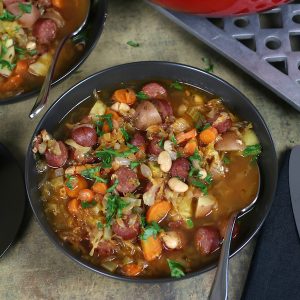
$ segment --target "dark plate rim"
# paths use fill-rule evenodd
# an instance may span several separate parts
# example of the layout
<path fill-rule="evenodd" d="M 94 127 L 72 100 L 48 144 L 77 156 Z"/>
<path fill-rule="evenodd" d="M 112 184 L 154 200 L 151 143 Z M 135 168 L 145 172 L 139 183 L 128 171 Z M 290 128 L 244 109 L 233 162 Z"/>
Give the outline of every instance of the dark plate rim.
<path fill-rule="evenodd" d="M 58 242 L 52 236 L 48 228 L 44 227 L 38 216 L 30 197 L 28 172 L 29 168 L 29 158 L 31 154 L 31 144 L 34 137 L 42 124 L 46 119 L 53 109 L 59 102 L 63 101 L 65 96 L 69 93 L 94 77 L 104 73 L 106 73 L 119 68 L 126 68 L 135 65 L 147 65 L 156 64 L 162 66 L 172 66 L 199 72 L 206 76 L 210 77 L 224 84 L 227 88 L 232 90 L 250 105 L 255 112 L 261 123 L 271 143 L 271 149 L 272 155 L 275 159 L 273 174 L 276 178 L 271 196 L 272 198 L 264 216 L 258 224 L 253 232 L 234 252 L 230 254 L 230 259 L 245 247 L 259 231 L 268 215 L 272 205 L 276 191 L 278 174 L 278 170 L 277 155 L 275 149 L 274 142 L 270 132 L 264 120 L 259 112 L 252 102 L 236 88 L 222 78 L 195 67 L 188 65 L 174 62 L 164 61 L 140 61 L 136 62 L 127 63 L 107 68 L 91 75 L 74 85 L 65 92 L 51 105 L 35 128 L 34 132 L 27 150 L 25 166 L 25 176 L 26 190 L 31 207 L 38 222 L 46 234 L 58 249 L 62 250 L 64 254 L 80 265 L 101 275 L 118 280 L 137 283 L 167 283 L 184 280 L 200 275 L 216 267 L 218 262 L 211 263 L 199 271 L 196 271 L 188 273 L 183 277 L 179 278 L 168 277 L 158 278 L 133 278 L 111 273 L 103 269 L 99 270 L 96 266 L 86 261 L 83 262 L 81 259 L 67 251 L 63 244 Z"/>
<path fill-rule="evenodd" d="M 73 65 L 70 69 L 51 84 L 51 87 L 53 87 L 60 83 L 66 79 L 84 63 L 96 46 L 102 34 L 105 24 L 107 18 L 108 4 L 108 0 L 100 0 L 102 1 L 101 5 L 103 6 L 102 13 L 102 17 L 103 21 L 101 25 L 95 38 L 88 49 L 85 52 L 78 62 Z M 39 89 L 35 89 L 35 90 L 17 95 L 18 96 L 14 96 L 4 99 L 0 99 L 0 105 L 5 105 L 23 101 L 27 100 L 32 97 L 38 94 L 40 90 Z"/>

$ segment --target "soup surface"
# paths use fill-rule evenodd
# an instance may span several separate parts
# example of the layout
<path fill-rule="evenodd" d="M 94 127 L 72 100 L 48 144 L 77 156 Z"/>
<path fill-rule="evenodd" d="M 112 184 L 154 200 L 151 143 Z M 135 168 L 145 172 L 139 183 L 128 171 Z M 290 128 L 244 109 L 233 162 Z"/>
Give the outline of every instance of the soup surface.
<path fill-rule="evenodd" d="M 110 271 L 127 276 L 154 277 L 180 277 L 207 264 L 214 259 L 222 242 L 229 214 L 250 204 L 257 194 L 259 173 L 256 160 L 262 149 L 250 122 L 240 120 L 225 107 L 220 99 L 197 88 L 182 83 L 166 81 L 155 82 L 137 82 L 121 85 L 119 89 L 109 89 L 98 92 L 94 91 L 91 97 L 69 114 L 63 124 L 51 135 L 43 129 L 34 139 L 33 148 L 37 161 L 37 169 L 41 174 L 40 189 L 46 215 L 54 230 L 62 240 L 87 260 Z M 238 235 L 238 225 L 233 234 Z"/>
<path fill-rule="evenodd" d="M 31 1 L 11 0 L 0 0 L 0 100 L 33 90 L 41 85 L 51 63 L 52 57 L 60 39 L 75 30 L 83 21 L 87 7 L 87 1 L 71 0 L 35 0 Z M 68 41 L 61 52 L 55 72 L 56 78 L 68 70 L 82 52 L 84 45 L 82 42 L 78 43 L 72 41 Z"/>

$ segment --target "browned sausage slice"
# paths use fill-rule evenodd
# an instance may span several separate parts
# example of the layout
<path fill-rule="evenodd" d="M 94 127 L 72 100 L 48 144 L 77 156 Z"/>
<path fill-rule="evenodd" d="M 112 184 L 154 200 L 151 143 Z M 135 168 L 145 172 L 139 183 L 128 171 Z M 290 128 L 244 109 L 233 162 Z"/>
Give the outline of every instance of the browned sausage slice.
<path fill-rule="evenodd" d="M 187 179 L 190 167 L 190 165 L 188 159 L 181 157 L 182 158 L 177 158 L 174 162 L 173 160 L 172 166 L 170 171 L 170 175 L 173 177 L 179 177 L 182 179 Z"/>
<path fill-rule="evenodd" d="M 116 187 L 117 191 L 121 192 L 122 193 L 129 193 L 134 191 L 139 185 L 139 181 L 136 173 L 132 170 L 124 166 L 122 166 L 115 172 L 116 178 L 117 178 L 119 183 L 118 184 Z"/>
<path fill-rule="evenodd" d="M 138 147 L 141 146 L 145 146 L 146 142 L 144 136 L 139 132 L 135 132 L 131 140 L 131 144 Z"/>
<path fill-rule="evenodd" d="M 45 153 L 45 156 L 47 164 L 51 167 L 55 168 L 59 168 L 63 166 L 66 162 L 68 158 L 68 152 L 67 148 L 63 142 L 61 141 L 56 141 L 52 146 L 52 147 L 47 149 Z M 54 149 L 57 148 L 57 144 L 59 147 L 59 154 L 55 153 Z"/>
<path fill-rule="evenodd" d="M 162 99 L 166 98 L 167 94 L 167 92 L 165 88 L 161 85 L 157 83 L 153 82 L 155 83 L 149 83 L 145 85 L 142 89 L 142 90 L 149 98 Z"/>
<path fill-rule="evenodd" d="M 94 252 L 96 256 L 105 257 L 109 256 L 115 253 L 118 249 L 118 248 L 115 242 L 113 241 L 108 241 L 102 240 L 104 241 L 100 241 L 97 247 Z"/>
<path fill-rule="evenodd" d="M 195 234 L 195 246 L 200 253 L 204 255 L 207 255 L 213 252 L 219 248 L 220 244 L 220 236 L 219 231 L 215 228 L 211 226 L 205 226 L 198 228 Z"/>
<path fill-rule="evenodd" d="M 157 109 L 161 116 L 163 120 L 163 122 L 166 118 L 174 115 L 172 107 L 169 101 L 165 99 L 156 99 L 152 100 L 152 102 Z"/>
<path fill-rule="evenodd" d="M 35 23 L 33 27 L 33 34 L 37 39 L 39 43 L 44 44 L 49 44 L 53 41 L 55 40 L 57 32 L 57 26 L 55 22 L 53 20 L 49 19 L 40 19 L 35 22 Z"/>
<path fill-rule="evenodd" d="M 136 238 L 140 232 L 140 223 L 139 218 L 135 215 L 131 215 L 129 216 L 125 216 L 123 219 L 119 218 L 113 223 L 112 228 L 113 232 L 124 240 L 128 240 Z"/>
<path fill-rule="evenodd" d="M 90 147 L 96 144 L 98 139 L 97 136 L 96 130 L 95 129 L 90 127 L 91 126 L 80 126 L 82 127 L 78 127 L 72 130 L 71 134 L 71 138 L 78 144 L 82 146 L 89 147 Z"/>
<path fill-rule="evenodd" d="M 164 150 L 157 144 L 159 143 L 161 139 L 158 137 L 154 137 L 150 142 L 148 145 L 147 149 L 147 153 L 154 155 L 158 155 Z"/>

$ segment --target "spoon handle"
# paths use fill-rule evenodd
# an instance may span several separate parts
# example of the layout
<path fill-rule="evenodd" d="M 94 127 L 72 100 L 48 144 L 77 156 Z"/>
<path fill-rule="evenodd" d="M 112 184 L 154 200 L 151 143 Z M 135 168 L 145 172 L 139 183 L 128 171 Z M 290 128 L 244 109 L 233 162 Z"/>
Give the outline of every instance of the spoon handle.
<path fill-rule="evenodd" d="M 228 296 L 228 262 L 231 242 L 233 229 L 235 224 L 238 213 L 231 214 L 227 227 L 226 234 L 223 243 L 219 260 L 216 273 L 211 291 L 210 290 L 209 300 L 227 300 Z"/>
<path fill-rule="evenodd" d="M 36 101 L 29 115 L 29 118 L 33 119 L 44 107 L 48 99 L 49 90 L 51 85 L 56 64 L 60 53 L 66 41 L 68 40 L 69 36 L 65 36 L 59 43 L 57 47 L 53 56 L 52 61 L 47 74 L 45 78 L 39 95 L 36 100 Z"/>

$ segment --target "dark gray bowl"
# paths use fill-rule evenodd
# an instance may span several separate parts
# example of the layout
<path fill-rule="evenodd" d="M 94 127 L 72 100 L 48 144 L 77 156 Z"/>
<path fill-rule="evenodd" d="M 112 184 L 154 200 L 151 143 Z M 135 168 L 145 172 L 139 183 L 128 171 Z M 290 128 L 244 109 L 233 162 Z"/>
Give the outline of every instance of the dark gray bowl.
<path fill-rule="evenodd" d="M 242 249 L 253 237 L 261 227 L 270 209 L 276 188 L 277 178 L 277 160 L 273 142 L 269 131 L 260 114 L 247 98 L 232 86 L 219 78 L 196 68 L 175 63 L 155 62 L 139 62 L 122 65 L 110 68 L 95 74 L 82 81 L 63 94 L 48 110 L 36 128 L 32 138 L 43 128 L 52 133 L 57 126 L 72 109 L 90 96 L 93 89 L 103 89 L 117 85 L 121 82 L 129 82 L 135 80 L 153 80 L 166 79 L 182 81 L 208 91 L 221 97 L 229 108 L 243 119 L 251 121 L 262 145 L 263 152 L 259 160 L 261 175 L 261 191 L 256 205 L 251 211 L 241 218 L 241 230 L 238 238 L 234 240 L 231 250 L 231 257 Z M 35 168 L 35 162 L 31 150 L 31 139 L 26 158 L 25 179 L 28 196 L 35 215 L 43 229 L 56 246 L 71 258 L 80 264 L 100 274 L 115 278 L 136 282 L 167 282 L 177 280 L 170 277 L 149 279 L 131 278 L 113 274 L 84 260 L 65 245 L 57 236 L 47 221 L 44 213 L 38 189 L 38 178 Z M 197 271 L 188 274 L 183 278 L 188 278 L 202 273 L 216 266 L 218 252 L 212 261 Z"/>
<path fill-rule="evenodd" d="M 80 38 L 81 34 L 86 37 L 85 42 L 86 44 L 83 52 L 77 59 L 74 64 L 69 67 L 64 74 L 63 74 L 52 83 L 52 87 L 53 86 L 62 81 L 72 74 L 87 58 L 96 45 L 101 35 L 105 22 L 107 15 L 107 8 L 108 0 L 91 0 L 92 5 L 89 17 L 86 25 L 76 37 Z M 0 99 L 0 104 L 6 104 L 13 103 L 25 100 L 33 96 L 38 94 L 39 88 L 31 91 L 15 96 L 4 99 Z"/>

